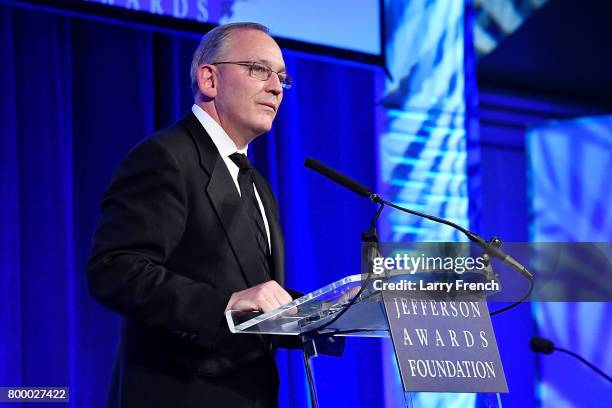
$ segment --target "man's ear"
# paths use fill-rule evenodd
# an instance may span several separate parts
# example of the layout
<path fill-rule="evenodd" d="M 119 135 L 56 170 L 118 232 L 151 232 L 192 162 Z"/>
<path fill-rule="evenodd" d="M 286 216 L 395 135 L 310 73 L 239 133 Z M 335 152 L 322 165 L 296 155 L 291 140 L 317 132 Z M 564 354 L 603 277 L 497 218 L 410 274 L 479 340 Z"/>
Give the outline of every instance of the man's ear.
<path fill-rule="evenodd" d="M 198 86 L 201 94 L 208 98 L 212 98 L 216 97 L 218 89 L 217 88 L 217 78 L 216 73 L 212 65 L 206 64 L 202 64 L 198 69 L 197 74 Z"/>

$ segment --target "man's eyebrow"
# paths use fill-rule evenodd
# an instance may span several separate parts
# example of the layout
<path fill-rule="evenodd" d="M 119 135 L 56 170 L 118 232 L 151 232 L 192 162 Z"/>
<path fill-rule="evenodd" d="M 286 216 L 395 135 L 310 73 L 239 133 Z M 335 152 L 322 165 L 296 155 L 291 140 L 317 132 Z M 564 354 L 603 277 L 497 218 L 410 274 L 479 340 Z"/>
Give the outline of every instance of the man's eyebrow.
<path fill-rule="evenodd" d="M 272 62 L 266 59 L 256 59 L 255 62 L 258 62 L 263 64 L 267 66 L 272 68 Z M 277 72 L 286 72 L 286 67 L 283 64 L 282 68 Z"/>

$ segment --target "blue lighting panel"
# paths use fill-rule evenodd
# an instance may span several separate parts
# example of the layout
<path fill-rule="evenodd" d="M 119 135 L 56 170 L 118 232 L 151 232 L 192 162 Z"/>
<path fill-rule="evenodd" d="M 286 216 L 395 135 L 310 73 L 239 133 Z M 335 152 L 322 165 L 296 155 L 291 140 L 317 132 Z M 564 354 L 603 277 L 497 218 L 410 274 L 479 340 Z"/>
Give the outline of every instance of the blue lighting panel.
<path fill-rule="evenodd" d="M 612 242 L 612 190 L 609 185 L 612 172 L 612 115 L 557 122 L 531 129 L 527 136 L 531 190 L 531 240 L 537 242 Z M 533 310 L 540 335 L 550 339 L 559 347 L 575 351 L 607 373 L 612 372 L 612 326 L 610 322 L 612 303 L 585 302 L 581 303 L 563 302 L 534 303 Z M 539 361 L 540 379 L 538 390 L 542 407 L 609 407 L 611 402 L 610 384 L 578 361 L 562 354 L 556 353 L 550 356 L 541 356 Z M 608 281 L 600 281 L 599 289 L 604 293 L 610 286 Z"/>
<path fill-rule="evenodd" d="M 388 36 L 385 52 L 387 65 L 392 77 L 384 85 L 379 113 L 378 164 L 377 191 L 396 204 L 451 220 L 465 226 L 469 226 L 469 218 L 467 126 L 464 21 L 465 1 L 434 0 L 426 2 L 409 1 L 403 2 L 388 2 L 385 11 Z M 398 376 L 392 347 L 386 342 L 383 346 L 385 407 L 409 406 L 420 407 L 470 407 L 476 404 L 476 394 L 411 393 L 407 405 Z M 460 241 L 465 239 L 452 228 L 396 211 L 385 211 L 380 218 L 380 235 L 382 240 L 393 242 L 432 241 Z"/>

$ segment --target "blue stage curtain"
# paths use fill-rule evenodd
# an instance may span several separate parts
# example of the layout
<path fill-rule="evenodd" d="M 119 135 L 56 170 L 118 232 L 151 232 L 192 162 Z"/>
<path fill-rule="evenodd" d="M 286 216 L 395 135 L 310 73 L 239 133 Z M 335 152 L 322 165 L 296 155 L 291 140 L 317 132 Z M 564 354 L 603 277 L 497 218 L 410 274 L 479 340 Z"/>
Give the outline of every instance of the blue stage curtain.
<path fill-rule="evenodd" d="M 119 318 L 90 299 L 85 283 L 84 270 L 102 196 L 120 159 L 141 139 L 185 114 L 192 104 L 187 70 L 197 37 L 156 33 L 141 29 L 2 5 L 0 9 L 0 117 L 1 121 L 0 158 L 0 210 L 2 226 L 0 236 L 0 386 L 71 386 L 71 406 L 103 407 L 118 340 Z M 375 70 L 286 53 L 287 68 L 295 78 L 295 88 L 287 92 L 273 131 L 252 144 L 254 164 L 267 175 L 278 197 L 287 242 L 288 284 L 295 289 L 309 291 L 344 276 L 359 273 L 359 232 L 366 227 L 375 208 L 302 167 L 304 157 L 310 155 L 334 165 L 368 185 L 375 185 Z M 382 405 L 380 340 L 350 340 L 344 359 L 320 358 L 314 362 L 322 406 L 372 407 Z M 283 407 L 305 407 L 309 403 L 300 354 L 293 351 L 279 353 L 279 366 L 283 380 L 280 402 Z"/>

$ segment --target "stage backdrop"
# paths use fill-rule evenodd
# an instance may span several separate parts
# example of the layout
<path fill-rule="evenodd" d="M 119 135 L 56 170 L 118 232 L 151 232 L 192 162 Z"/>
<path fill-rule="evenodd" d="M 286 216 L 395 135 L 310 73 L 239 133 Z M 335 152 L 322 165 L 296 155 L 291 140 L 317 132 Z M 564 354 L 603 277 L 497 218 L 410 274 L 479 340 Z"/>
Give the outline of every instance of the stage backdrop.
<path fill-rule="evenodd" d="M 527 141 L 530 175 L 531 205 L 531 240 L 535 242 L 610 242 L 612 238 L 612 213 L 610 206 L 612 195 L 609 178 L 612 171 L 612 116 L 596 116 L 570 120 L 554 121 L 530 129 L 527 135 Z M 533 309 L 540 335 L 553 341 L 556 346 L 576 352 L 608 374 L 612 371 L 612 319 L 612 302 L 548 302 L 534 304 Z M 538 360 L 540 372 L 538 388 L 543 407 L 608 407 L 611 403 L 610 383 L 574 358 L 558 352 L 550 356 L 540 355 Z M 589 274 L 585 273 L 579 278 L 596 289 L 601 298 L 609 299 L 612 288 L 612 284 L 594 270 Z M 611 264 L 610 254 L 602 254 L 604 260 Z M 580 266 L 584 259 L 575 259 Z"/>
<path fill-rule="evenodd" d="M 0 386 L 70 386 L 72 407 L 102 407 L 104 403 L 118 338 L 119 317 L 93 302 L 86 289 L 84 269 L 98 217 L 101 198 L 120 159 L 141 139 L 185 114 L 192 104 L 187 70 L 198 38 L 166 34 L 2 5 L 0 9 L 0 115 L 2 137 L 0 141 L 0 213 L 3 225 L 0 234 Z M 374 185 L 374 100 L 376 70 L 286 53 L 287 70 L 295 77 L 295 87 L 286 93 L 274 130 L 253 144 L 251 151 L 256 165 L 268 176 L 278 197 L 287 243 L 288 285 L 306 292 L 359 270 L 359 233 L 365 227 L 373 210 L 369 203 L 305 170 L 301 165 L 308 154 L 338 167 L 367 184 Z M 377 407 L 382 399 L 379 340 L 350 341 L 344 359 L 321 358 L 314 364 L 322 406 Z M 283 381 L 281 406 L 306 407 L 308 402 L 300 354 L 285 351 L 278 356 Z"/>

